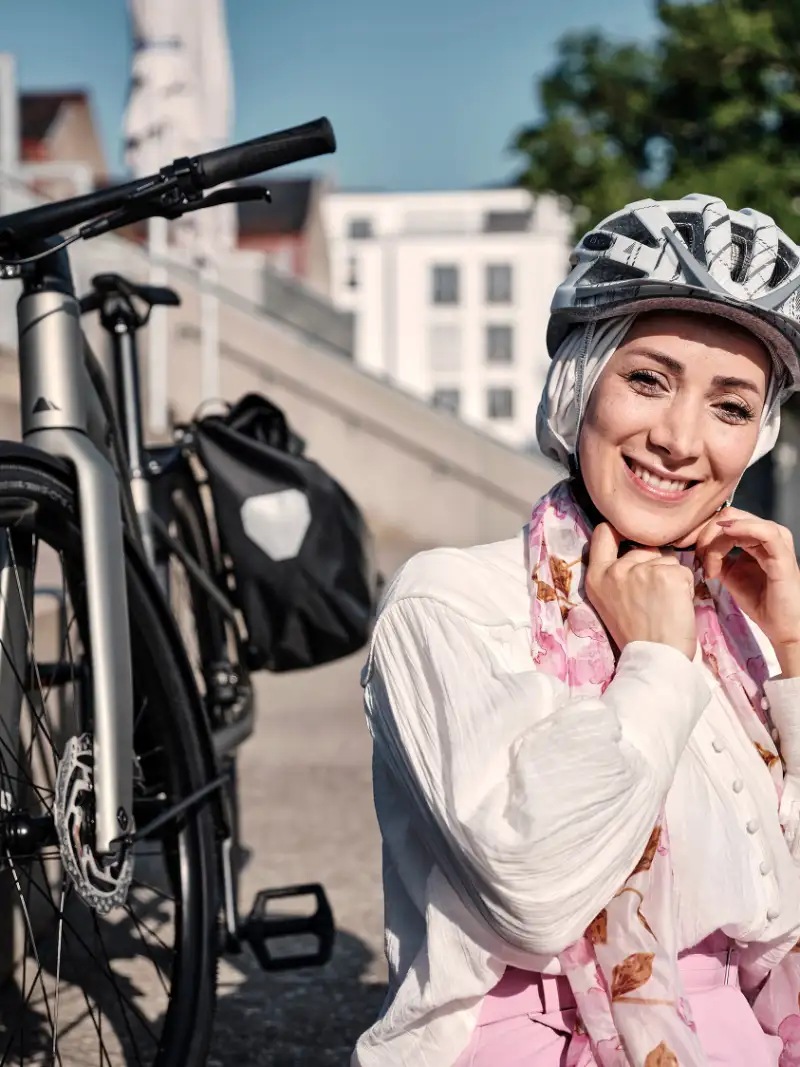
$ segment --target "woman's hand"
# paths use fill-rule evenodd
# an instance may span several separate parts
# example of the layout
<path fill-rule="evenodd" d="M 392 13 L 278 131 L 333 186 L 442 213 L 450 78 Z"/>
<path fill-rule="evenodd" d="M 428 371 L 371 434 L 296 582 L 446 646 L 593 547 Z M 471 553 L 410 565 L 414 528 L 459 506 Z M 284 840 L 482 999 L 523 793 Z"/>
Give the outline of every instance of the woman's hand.
<path fill-rule="evenodd" d="M 743 610 L 763 631 L 773 646 L 784 676 L 800 676 L 800 572 L 790 531 L 780 525 L 735 508 L 728 508 L 712 519 L 701 532 L 696 541 L 696 554 L 708 579 L 719 578 Z M 735 557 L 728 556 L 735 547 L 743 551 Z"/>
<path fill-rule="evenodd" d="M 662 553 L 659 549 L 633 549 L 619 559 L 618 554 L 622 536 L 607 523 L 600 523 L 592 535 L 585 585 L 588 598 L 620 650 L 631 641 L 649 641 L 671 645 L 692 660 L 696 647 L 696 624 L 693 604 L 694 582 L 692 571 L 681 565 L 675 555 Z"/>

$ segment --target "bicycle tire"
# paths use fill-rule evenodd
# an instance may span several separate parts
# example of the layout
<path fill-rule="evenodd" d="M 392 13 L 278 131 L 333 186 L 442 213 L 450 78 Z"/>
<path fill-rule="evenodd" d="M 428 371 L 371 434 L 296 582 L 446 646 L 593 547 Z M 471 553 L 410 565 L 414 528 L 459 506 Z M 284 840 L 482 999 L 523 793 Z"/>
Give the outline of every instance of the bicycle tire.
<path fill-rule="evenodd" d="M 61 979 L 62 942 L 65 962 L 71 939 L 82 964 L 69 972 L 79 984 L 101 1048 L 100 1063 L 109 1064 L 135 1062 L 143 1067 L 200 1067 L 206 1060 L 212 1029 L 218 937 L 218 857 L 213 814 L 206 804 L 164 828 L 163 885 L 176 891 L 174 944 L 166 955 L 159 948 L 155 951 L 169 967 L 169 990 L 146 942 L 130 895 L 123 913 L 134 922 L 139 941 L 131 933 L 130 945 L 139 946 L 133 967 L 145 964 L 145 948 L 168 997 L 160 1034 L 148 1033 L 155 1047 L 131 1061 L 126 1050 L 142 1012 L 115 987 L 119 1005 L 103 1006 L 96 991 L 117 979 L 99 918 L 74 892 L 62 870 L 56 987 Z M 137 805 L 176 803 L 209 781 L 209 764 L 196 723 L 199 705 L 185 658 L 135 549 L 126 546 L 126 572 L 135 699 L 135 760 L 140 775 L 133 809 L 141 826 Z M 76 490 L 70 479 L 30 463 L 6 461 L 0 463 L 0 531 L 13 527 L 15 539 L 30 533 L 33 546 L 50 545 L 63 565 L 78 638 L 88 651 L 87 661 L 91 670 L 90 638 L 81 591 L 83 568 L 80 522 Z M 103 971 L 103 981 L 95 988 L 83 958 L 87 947 L 80 934 L 83 923 L 91 923 L 106 962 L 89 953 Z M 145 885 L 147 901 L 157 892 L 155 913 L 161 915 L 171 897 L 155 885 L 137 882 L 134 853 L 134 886 Z M 103 1018 L 118 1043 L 123 1057 L 113 1059 L 104 1044 Z M 19 966 L 0 989 L 0 1004 L 18 978 Z M 108 936 L 116 945 L 123 924 L 121 915 Z M 33 953 L 41 973 L 44 949 L 33 945 Z M 85 1061 L 83 1055 L 58 1059 L 64 1066 Z M 27 893 L 31 895 L 38 873 L 28 873 Z M 59 1029 L 46 1005 L 55 1044 Z M 50 689 L 39 694 L 46 714 Z M 120 973 L 124 983 L 136 986 L 125 968 Z M 30 998 L 23 979 L 22 998 L 27 1006 Z M 27 940 L 21 965 L 23 972 L 28 956 Z M 78 1041 L 76 1022 L 68 1039 Z M 54 746 L 52 758 L 56 763 L 61 759 Z M 40 863 L 43 872 L 51 857 Z M 69 906 L 73 919 L 65 919 Z M 73 677 L 72 689 L 81 684 Z M 46 1000 L 44 978 L 40 984 Z"/>

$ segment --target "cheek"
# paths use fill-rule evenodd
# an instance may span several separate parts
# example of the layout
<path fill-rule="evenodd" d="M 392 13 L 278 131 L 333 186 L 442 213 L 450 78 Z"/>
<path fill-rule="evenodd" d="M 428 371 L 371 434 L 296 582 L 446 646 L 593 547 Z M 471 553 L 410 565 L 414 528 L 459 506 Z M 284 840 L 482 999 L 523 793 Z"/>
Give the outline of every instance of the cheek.
<path fill-rule="evenodd" d="M 585 435 L 587 442 L 591 439 L 593 448 L 618 447 L 642 433 L 646 433 L 654 418 L 654 403 L 652 399 L 636 394 L 627 387 L 623 389 L 608 388 L 592 397 L 592 403 L 584 421 L 584 429 L 581 436 L 582 443 Z"/>
<path fill-rule="evenodd" d="M 758 426 L 729 426 L 717 422 L 717 426 L 713 427 L 707 439 L 707 456 L 713 477 L 719 482 L 727 484 L 735 484 L 743 474 L 755 449 L 758 438 Z"/>
<path fill-rule="evenodd" d="M 607 393 L 592 398 L 593 402 L 584 419 L 579 440 L 579 461 L 583 479 L 591 495 L 596 498 L 612 490 L 617 474 L 613 456 L 617 455 L 622 445 L 634 435 L 639 421 L 632 418 L 631 406 L 622 397 Z"/>

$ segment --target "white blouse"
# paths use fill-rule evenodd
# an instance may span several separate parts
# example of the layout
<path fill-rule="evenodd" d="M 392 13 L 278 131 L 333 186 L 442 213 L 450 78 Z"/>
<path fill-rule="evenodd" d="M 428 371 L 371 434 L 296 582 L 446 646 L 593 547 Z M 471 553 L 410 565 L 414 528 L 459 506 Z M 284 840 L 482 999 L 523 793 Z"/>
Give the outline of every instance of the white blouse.
<path fill-rule="evenodd" d="M 720 927 L 743 945 L 743 972 L 756 982 L 800 936 L 800 764 L 800 678 L 768 682 L 767 693 L 787 769 L 779 822 L 772 778 L 710 672 L 669 646 L 638 641 L 624 648 L 613 680 L 601 698 L 573 699 L 562 682 L 534 669 L 531 658 L 525 533 L 521 538 L 464 550 L 438 549 L 417 555 L 399 572 L 387 592 L 362 677 L 368 723 L 374 739 L 374 794 L 382 837 L 389 990 L 381 1017 L 360 1039 L 352 1058 L 353 1067 L 449 1067 L 469 1042 L 484 998 L 508 965 L 557 974 L 557 954 L 576 939 L 617 890 L 641 855 L 665 797 L 673 861 L 680 949 L 689 948 Z M 774 674 L 773 654 L 760 634 Z"/>

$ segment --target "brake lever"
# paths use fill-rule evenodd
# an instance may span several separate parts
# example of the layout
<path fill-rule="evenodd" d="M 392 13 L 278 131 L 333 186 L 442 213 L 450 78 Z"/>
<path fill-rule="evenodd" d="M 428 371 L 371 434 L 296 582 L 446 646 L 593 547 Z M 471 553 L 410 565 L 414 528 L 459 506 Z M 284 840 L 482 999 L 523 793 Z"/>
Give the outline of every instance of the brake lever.
<path fill-rule="evenodd" d="M 218 206 L 222 204 L 255 201 L 271 203 L 272 199 L 270 190 L 265 187 L 248 185 L 236 187 L 218 189 L 208 194 L 198 201 L 194 201 L 182 207 L 180 211 L 180 215 L 210 207 Z"/>
<path fill-rule="evenodd" d="M 86 240 L 151 217 L 163 217 L 172 220 L 194 211 L 223 204 L 250 201 L 272 202 L 271 191 L 263 186 L 246 185 L 215 190 L 207 195 L 194 198 L 189 202 L 165 203 L 161 198 L 164 190 L 160 189 L 158 198 L 155 202 L 151 197 L 141 196 L 133 200 L 129 206 L 120 208 L 109 214 L 84 225 L 79 231 L 80 238 Z"/>

